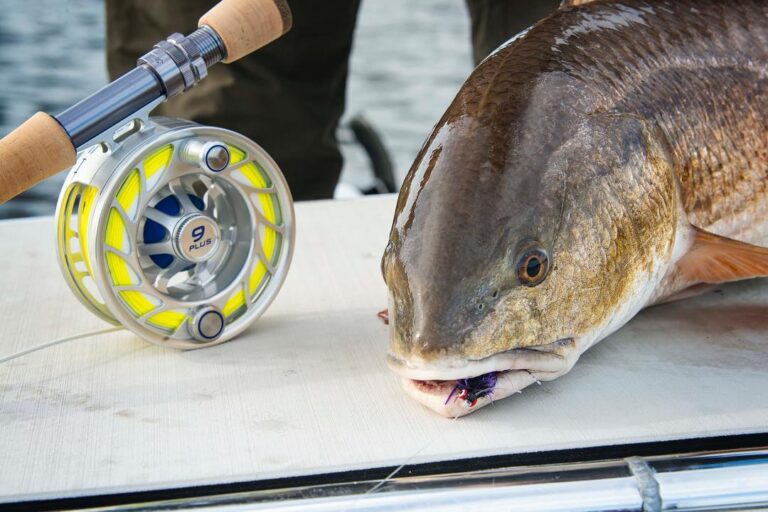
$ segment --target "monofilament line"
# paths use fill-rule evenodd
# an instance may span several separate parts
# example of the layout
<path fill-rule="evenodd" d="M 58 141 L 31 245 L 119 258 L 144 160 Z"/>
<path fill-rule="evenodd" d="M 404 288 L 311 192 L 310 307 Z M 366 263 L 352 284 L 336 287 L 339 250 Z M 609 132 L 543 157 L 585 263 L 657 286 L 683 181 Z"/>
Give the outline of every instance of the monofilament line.
<path fill-rule="evenodd" d="M 119 326 L 104 329 L 81 333 L 50 341 L 6 356 L 0 357 L 0 364 L 13 360 L 28 354 L 49 348 L 53 346 L 76 340 L 103 334 L 124 330 L 124 327 Z"/>
<path fill-rule="evenodd" d="M 376 485 L 367 491 L 366 491 L 364 495 L 368 495 L 374 493 L 385 484 L 391 480 L 408 464 L 416 457 L 433 443 L 430 441 L 420 449 L 399 466 L 387 476 L 383 480 L 379 481 Z"/>

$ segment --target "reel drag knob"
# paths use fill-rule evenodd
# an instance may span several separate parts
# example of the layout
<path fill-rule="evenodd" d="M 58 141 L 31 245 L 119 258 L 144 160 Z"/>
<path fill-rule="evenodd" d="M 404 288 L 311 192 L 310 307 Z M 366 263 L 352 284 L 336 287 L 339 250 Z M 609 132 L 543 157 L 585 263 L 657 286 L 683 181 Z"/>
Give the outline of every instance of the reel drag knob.
<path fill-rule="evenodd" d="M 196 165 L 202 169 L 217 173 L 222 171 L 229 165 L 231 157 L 230 153 L 226 145 L 219 141 L 207 142 L 202 142 L 198 140 L 191 140 L 182 147 L 180 156 L 185 161 L 191 164 Z"/>
<path fill-rule="evenodd" d="M 214 219 L 201 214 L 192 214 L 181 219 L 176 225 L 173 236 L 175 253 L 181 258 L 191 263 L 197 263 L 204 262 L 211 258 L 217 251 L 221 238 L 220 230 Z"/>
<path fill-rule="evenodd" d="M 180 119 L 152 119 L 107 151 L 98 145 L 83 152 L 65 182 L 57 208 L 58 257 L 65 278 L 76 296 L 94 313 L 113 324 L 121 324 L 152 343 L 179 348 L 197 348 L 224 342 L 242 332 L 264 312 L 279 291 L 290 265 L 294 242 L 294 215 L 290 193 L 280 169 L 264 150 L 244 136 L 224 129 L 201 126 Z"/>

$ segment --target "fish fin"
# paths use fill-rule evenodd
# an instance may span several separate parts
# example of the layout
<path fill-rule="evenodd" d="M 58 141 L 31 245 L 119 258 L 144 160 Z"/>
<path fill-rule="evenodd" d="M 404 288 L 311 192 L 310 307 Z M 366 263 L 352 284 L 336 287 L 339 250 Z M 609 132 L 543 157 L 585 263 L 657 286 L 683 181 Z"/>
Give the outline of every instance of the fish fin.
<path fill-rule="evenodd" d="M 596 0 L 562 0 L 561 5 L 560 3 L 560 8 L 564 8 L 578 6 L 594 2 Z"/>
<path fill-rule="evenodd" d="M 691 247 L 678 263 L 678 269 L 682 277 L 690 283 L 707 283 L 712 284 L 764 276 L 768 276 L 768 248 L 761 247 L 720 236 L 692 226 L 693 232 L 693 242 Z"/>

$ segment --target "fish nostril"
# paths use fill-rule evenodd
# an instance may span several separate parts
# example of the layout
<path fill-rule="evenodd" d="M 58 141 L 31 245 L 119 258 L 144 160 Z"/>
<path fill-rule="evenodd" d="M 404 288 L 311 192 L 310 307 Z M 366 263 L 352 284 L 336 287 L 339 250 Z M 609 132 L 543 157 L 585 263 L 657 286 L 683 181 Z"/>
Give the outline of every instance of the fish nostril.
<path fill-rule="evenodd" d="M 474 309 L 478 313 L 483 311 L 488 306 L 492 306 L 491 302 L 495 302 L 499 298 L 500 294 L 499 289 L 493 289 L 490 294 L 478 298 L 478 302 L 475 304 Z"/>

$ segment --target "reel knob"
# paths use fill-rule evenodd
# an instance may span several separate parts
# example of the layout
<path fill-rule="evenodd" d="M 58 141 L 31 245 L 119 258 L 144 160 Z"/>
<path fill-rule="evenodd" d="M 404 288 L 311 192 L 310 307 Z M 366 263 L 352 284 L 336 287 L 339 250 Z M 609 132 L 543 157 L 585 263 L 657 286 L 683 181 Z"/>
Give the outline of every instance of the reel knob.
<path fill-rule="evenodd" d="M 210 142 L 202 142 L 198 140 L 191 140 L 182 147 L 180 155 L 183 160 L 206 170 L 216 173 L 223 171 L 229 165 L 231 158 L 230 152 L 224 143 L 216 141 Z"/>
<path fill-rule="evenodd" d="M 196 263 L 207 261 L 218 249 L 221 237 L 219 228 L 214 219 L 201 214 L 191 214 L 181 219 L 175 227 L 173 236 L 175 253 L 180 257 L 189 262 Z"/>
<path fill-rule="evenodd" d="M 214 307 L 209 306 L 199 308 L 190 319 L 190 330 L 193 338 L 201 342 L 208 343 L 214 341 L 220 337 L 224 330 L 225 322 L 225 318 L 221 311 Z"/>

